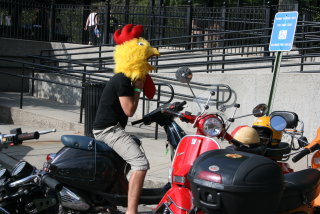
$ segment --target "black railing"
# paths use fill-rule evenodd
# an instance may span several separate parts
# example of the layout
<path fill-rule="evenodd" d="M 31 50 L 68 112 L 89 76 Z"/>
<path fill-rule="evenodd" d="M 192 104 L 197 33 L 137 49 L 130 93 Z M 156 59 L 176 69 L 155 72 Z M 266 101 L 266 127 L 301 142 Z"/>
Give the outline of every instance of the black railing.
<path fill-rule="evenodd" d="M 148 39 L 160 39 L 158 44 L 167 44 L 162 38 L 186 36 L 202 34 L 218 33 L 232 31 L 250 30 L 271 27 L 274 15 L 277 11 L 290 10 L 297 10 L 298 5 L 289 5 L 271 6 L 271 5 L 235 7 L 200 7 L 191 5 L 181 6 L 127 6 L 111 5 L 108 0 L 105 5 L 97 6 L 84 5 L 56 4 L 52 1 L 48 4 L 25 1 L 20 1 L 0 0 L 0 36 L 4 37 L 48 41 L 54 41 L 84 44 L 88 44 L 88 32 L 84 30 L 86 19 L 93 8 L 98 9 L 99 27 L 102 35 L 98 40 L 98 44 L 107 44 L 112 43 L 112 34 L 114 30 L 129 23 L 140 24 L 145 27 L 144 37 Z M 317 8 L 299 8 L 300 17 L 307 21 L 319 21 Z M 239 37 L 235 33 L 232 37 Z M 203 37 L 195 37 L 198 39 L 203 39 Z"/>
<path fill-rule="evenodd" d="M 222 72 L 245 70 L 267 70 L 272 72 L 273 67 L 274 55 L 268 51 L 270 36 L 265 36 L 263 32 L 271 31 L 271 28 L 258 29 L 241 31 L 231 31 L 220 34 L 215 33 L 169 38 L 163 38 L 162 41 L 166 43 L 170 41 L 176 41 L 175 39 L 181 38 L 180 42 L 167 45 L 157 45 L 159 40 L 150 40 L 151 44 L 160 49 L 161 56 L 150 61 L 157 67 L 156 73 L 160 73 L 175 72 L 171 70 L 183 66 L 190 66 L 194 72 Z M 287 63 L 280 65 L 283 67 L 293 67 L 292 71 L 305 72 L 320 72 L 316 66 L 311 67 L 310 65 L 318 65 L 319 53 L 320 32 L 318 27 L 320 22 L 313 22 L 299 21 L 298 23 L 293 50 L 284 55 L 283 59 Z M 104 50 L 104 46 L 90 47 L 90 49 L 86 49 L 87 46 L 78 48 L 46 50 L 42 52 L 42 56 L 46 56 L 48 61 L 65 61 L 74 66 L 90 65 L 101 72 L 105 72 L 110 67 L 114 65 L 113 56 L 113 49 L 108 50 Z M 235 38 L 228 38 L 233 34 L 241 35 L 241 37 Z M 77 55 L 82 55 L 85 57 L 80 59 L 72 59 Z M 185 40 L 199 40 L 191 43 L 183 42 Z M 187 49 L 186 46 L 197 47 L 203 48 L 197 48 Z M 61 50 L 66 53 L 55 54 L 55 51 L 59 52 Z M 64 60 L 54 58 L 61 57 L 67 58 Z M 247 43 L 251 40 L 251 44 Z M 214 37 L 216 39 L 209 39 Z"/>

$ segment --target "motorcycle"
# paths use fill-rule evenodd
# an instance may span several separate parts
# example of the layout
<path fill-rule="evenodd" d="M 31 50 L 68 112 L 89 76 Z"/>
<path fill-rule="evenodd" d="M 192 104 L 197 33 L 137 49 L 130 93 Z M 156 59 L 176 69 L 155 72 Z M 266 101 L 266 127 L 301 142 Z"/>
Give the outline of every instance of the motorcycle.
<path fill-rule="evenodd" d="M 44 166 L 44 171 L 62 187 L 57 193 L 62 210 L 75 212 L 96 213 L 106 211 L 113 212 L 117 212 L 117 206 L 126 206 L 127 202 L 128 182 L 127 177 L 130 167 L 120 156 L 103 142 L 85 136 L 67 135 L 62 135 L 61 140 L 65 146 L 55 154 L 48 155 L 48 160 Z M 164 112 L 178 112 L 182 111 L 186 101 L 167 104 L 162 105 L 153 111 L 145 115 L 142 119 L 132 122 L 132 125 L 143 123 L 148 125 L 154 122 L 163 127 L 166 133 L 172 156 L 182 138 L 186 135 L 182 128 L 174 121 L 176 115 L 171 115 Z M 139 204 L 151 205 L 158 203 L 170 187 L 170 183 L 158 188 L 143 188 L 141 194 Z"/>
<path fill-rule="evenodd" d="M 19 162 L 11 172 L 7 169 L 4 168 L 0 170 L 0 213 L 8 214 L 19 213 L 40 213 L 47 214 L 56 213 L 56 211 L 50 208 L 54 205 L 56 198 L 52 196 L 52 192 L 47 191 L 40 185 L 30 185 L 30 183 L 50 183 L 50 178 L 45 177 L 34 167 L 26 162 Z M 11 129 L 10 134 L 0 134 L 0 151 L 5 148 L 16 145 L 21 144 L 26 140 L 37 139 L 42 135 L 57 131 L 55 129 L 51 130 L 31 132 L 32 133 L 22 133 L 21 128 Z"/>

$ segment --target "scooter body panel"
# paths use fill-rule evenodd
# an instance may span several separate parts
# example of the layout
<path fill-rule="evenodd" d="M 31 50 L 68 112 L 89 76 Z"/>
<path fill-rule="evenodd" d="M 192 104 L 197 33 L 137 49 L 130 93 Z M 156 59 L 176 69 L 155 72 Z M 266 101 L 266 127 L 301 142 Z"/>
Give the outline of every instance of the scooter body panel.
<path fill-rule="evenodd" d="M 176 185 L 173 185 L 170 190 L 166 193 L 158 205 L 155 210 L 155 213 L 161 213 L 165 209 L 169 209 L 171 213 L 178 214 L 182 214 L 189 213 L 191 210 L 193 205 L 192 204 L 192 193 L 190 189 Z"/>
<path fill-rule="evenodd" d="M 187 175 L 194 162 L 198 156 L 207 151 L 211 150 L 220 149 L 220 145 L 216 141 L 211 138 L 205 136 L 195 135 L 188 135 L 183 137 L 179 144 L 175 154 L 172 166 L 172 183 L 174 184 L 186 186 L 186 187 L 190 187 L 190 184 L 187 178 Z"/>

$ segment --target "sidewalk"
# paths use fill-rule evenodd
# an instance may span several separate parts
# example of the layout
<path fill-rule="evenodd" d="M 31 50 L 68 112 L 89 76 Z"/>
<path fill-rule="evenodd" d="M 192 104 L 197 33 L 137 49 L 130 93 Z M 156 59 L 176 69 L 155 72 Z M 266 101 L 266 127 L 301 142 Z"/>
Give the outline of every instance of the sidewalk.
<path fill-rule="evenodd" d="M 47 154 L 57 152 L 63 146 L 60 141 L 61 135 L 70 134 L 83 135 L 84 131 L 84 125 L 79 123 L 80 110 L 78 106 L 74 106 L 56 103 L 56 102 L 40 99 L 36 99 L 29 96 L 24 96 L 23 105 L 23 109 L 19 109 L 19 103 L 20 99 L 19 94 L 13 93 L 8 93 L 0 92 L 0 132 L 3 134 L 9 134 L 11 129 L 17 128 L 21 128 L 23 132 L 29 132 L 53 129 L 57 129 L 57 132 L 39 136 L 41 139 L 26 141 L 21 145 L 11 147 L 7 149 L 3 149 L 0 153 L 0 163 L 5 167 L 12 168 L 19 160 L 23 160 L 27 161 L 38 168 L 42 168 L 44 162 Z M 129 122 L 126 130 L 130 133 L 135 135 L 141 139 L 142 144 L 150 163 L 150 169 L 147 174 L 145 182 L 145 187 L 158 187 L 168 182 L 168 176 L 170 164 L 170 153 L 166 154 L 166 137 L 163 129 L 159 126 L 159 135 L 157 140 L 154 139 L 154 124 L 151 126 L 141 126 L 143 127 L 133 126 Z M 12 119 L 13 124 L 4 123 L 3 121 L 8 121 L 8 117 Z"/>

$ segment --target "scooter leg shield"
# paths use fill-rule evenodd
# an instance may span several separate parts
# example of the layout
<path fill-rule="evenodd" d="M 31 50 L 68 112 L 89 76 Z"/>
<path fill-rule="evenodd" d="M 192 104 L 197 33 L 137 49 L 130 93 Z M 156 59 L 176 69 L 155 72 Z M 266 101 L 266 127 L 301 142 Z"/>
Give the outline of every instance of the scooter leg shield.
<path fill-rule="evenodd" d="M 183 187 L 177 186 L 173 186 L 164 196 L 157 206 L 154 212 L 155 213 L 161 213 L 165 210 L 169 211 L 170 213 L 179 214 L 183 214 L 188 213 L 191 211 L 192 207 L 192 195 L 191 190 Z"/>

